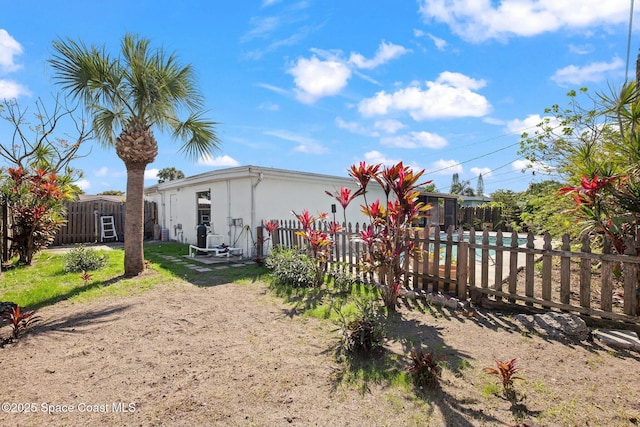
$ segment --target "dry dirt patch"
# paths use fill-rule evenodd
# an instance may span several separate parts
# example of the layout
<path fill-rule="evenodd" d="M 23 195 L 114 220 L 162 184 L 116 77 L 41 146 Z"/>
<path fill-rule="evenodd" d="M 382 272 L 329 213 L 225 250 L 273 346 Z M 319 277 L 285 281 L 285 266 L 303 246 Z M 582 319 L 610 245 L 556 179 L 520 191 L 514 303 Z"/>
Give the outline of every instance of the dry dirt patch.
<path fill-rule="evenodd" d="M 0 413 L 0 425 L 110 425 L 328 425 L 390 425 L 453 426 L 514 425 L 523 420 L 533 420 L 540 425 L 637 425 L 640 412 L 638 353 L 619 353 L 596 342 L 569 343 L 528 335 L 509 317 L 481 310 L 470 316 L 412 302 L 389 320 L 387 349 L 402 361 L 410 348 L 420 343 L 447 357 L 448 367 L 444 370 L 441 390 L 416 397 L 413 391 L 363 378 L 349 382 L 336 380 L 345 377 L 345 365 L 335 361 L 334 352 L 338 337 L 331 322 L 298 317 L 289 306 L 269 294 L 263 283 L 221 285 L 205 288 L 187 284 L 157 288 L 137 296 L 105 299 L 83 304 L 59 303 L 39 311 L 44 320 L 33 334 L 0 350 L 0 380 L 3 385 L 2 401 L 35 405 L 35 413 Z M 498 396 L 483 393 L 494 380 L 482 373 L 482 367 L 492 365 L 494 359 L 518 358 L 528 381 L 516 385 L 523 400 L 516 406 Z"/>

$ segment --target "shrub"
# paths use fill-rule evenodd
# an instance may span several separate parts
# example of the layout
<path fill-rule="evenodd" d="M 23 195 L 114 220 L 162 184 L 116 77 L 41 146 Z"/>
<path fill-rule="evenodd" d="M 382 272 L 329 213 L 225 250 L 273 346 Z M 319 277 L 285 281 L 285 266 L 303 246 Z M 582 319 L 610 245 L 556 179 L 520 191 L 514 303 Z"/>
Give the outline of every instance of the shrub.
<path fill-rule="evenodd" d="M 341 347 L 349 353 L 358 354 L 368 354 L 381 349 L 383 344 L 384 334 L 384 326 L 382 317 L 372 301 L 357 301 L 358 312 L 354 319 L 347 319 L 344 315 L 341 309 L 336 310 L 341 318 L 341 324 L 342 340 Z"/>
<path fill-rule="evenodd" d="M 34 323 L 40 320 L 39 316 L 34 316 L 35 310 L 27 311 L 23 311 L 19 305 L 16 305 L 2 312 L 2 317 L 12 325 L 12 339 L 17 339 Z"/>
<path fill-rule="evenodd" d="M 436 388 L 439 384 L 442 369 L 439 363 L 444 357 L 435 357 L 432 352 L 428 352 L 418 349 L 416 350 L 412 350 L 410 356 L 411 360 L 411 364 L 408 369 L 409 373 L 412 375 L 415 386 L 422 388 Z"/>
<path fill-rule="evenodd" d="M 65 273 L 74 272 L 82 272 L 98 270 L 104 267 L 107 262 L 107 255 L 100 255 L 94 250 L 81 245 L 79 245 L 68 252 L 65 257 L 64 270 Z"/>
<path fill-rule="evenodd" d="M 314 285 L 315 281 L 315 271 L 314 264 L 310 258 L 305 254 L 290 248 L 277 247 L 272 250 L 265 263 L 266 267 L 272 270 L 271 275 L 277 285 L 281 285 L 295 287 L 309 287 Z"/>
<path fill-rule="evenodd" d="M 513 381 L 517 379 L 524 380 L 524 378 L 516 374 L 523 371 L 523 369 L 515 366 L 516 362 L 516 359 L 511 359 L 510 361 L 506 362 L 495 360 L 496 364 L 496 368 L 488 367 L 483 368 L 483 371 L 488 374 L 500 377 L 505 395 L 509 400 L 515 399 L 515 391 L 513 387 Z"/>
<path fill-rule="evenodd" d="M 333 288 L 340 292 L 346 293 L 350 292 L 354 284 L 358 282 L 358 279 L 352 274 L 348 272 L 344 266 L 338 266 L 336 269 L 332 270 L 329 274 L 333 281 Z"/>

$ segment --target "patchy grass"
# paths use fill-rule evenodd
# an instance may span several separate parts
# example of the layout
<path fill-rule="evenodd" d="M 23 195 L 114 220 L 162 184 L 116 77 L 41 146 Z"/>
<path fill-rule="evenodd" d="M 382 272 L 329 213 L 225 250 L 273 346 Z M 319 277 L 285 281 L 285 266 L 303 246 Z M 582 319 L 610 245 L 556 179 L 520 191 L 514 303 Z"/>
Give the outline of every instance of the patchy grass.
<path fill-rule="evenodd" d="M 136 277 L 124 278 L 124 251 L 118 248 L 110 250 L 96 250 L 97 254 L 106 256 L 108 261 L 105 267 L 99 270 L 88 272 L 90 277 L 85 284 L 81 273 L 64 273 L 65 254 L 46 251 L 35 254 L 32 266 L 16 266 L 3 273 L 0 285 L 0 301 L 11 301 L 25 307 L 36 308 L 50 305 L 62 300 L 85 301 L 107 296 L 125 296 L 140 293 L 152 288 L 159 284 L 169 285 L 185 281 L 198 286 L 209 286 L 218 284 L 256 280 L 266 273 L 266 268 L 250 265 L 240 268 L 228 268 L 216 270 L 210 274 L 204 274 L 165 258 L 171 256 L 184 259 L 191 263 L 198 264 L 184 257 L 188 252 L 188 245 L 176 243 L 154 243 L 145 246 L 145 258 L 148 262 L 146 271 Z"/>

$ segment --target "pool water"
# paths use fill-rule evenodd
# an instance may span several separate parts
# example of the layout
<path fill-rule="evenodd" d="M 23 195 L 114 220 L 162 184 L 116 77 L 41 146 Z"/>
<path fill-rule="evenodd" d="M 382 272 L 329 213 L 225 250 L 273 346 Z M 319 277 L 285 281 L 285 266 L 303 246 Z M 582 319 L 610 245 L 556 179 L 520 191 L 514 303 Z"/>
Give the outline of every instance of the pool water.
<path fill-rule="evenodd" d="M 444 260 L 445 256 L 446 244 L 445 242 L 447 238 L 446 233 L 442 233 L 440 237 L 440 259 Z M 503 247 L 508 248 L 511 246 L 511 235 L 503 236 Z M 497 243 L 497 235 L 489 235 L 488 237 L 489 245 L 495 246 Z M 527 244 L 527 237 L 518 237 L 517 246 L 522 246 Z M 475 244 L 482 244 L 483 240 L 483 235 L 481 233 L 475 235 Z M 482 249 L 475 248 L 475 254 L 476 260 L 482 260 Z M 451 249 L 452 251 L 452 259 L 457 259 L 457 245 L 453 245 Z M 495 250 L 489 249 L 488 253 L 490 258 L 495 257 Z M 431 254 L 434 250 L 434 245 L 432 242 L 429 246 L 429 251 Z M 469 238 L 469 234 L 464 232 L 463 239 L 468 240 Z M 455 234 L 452 241 L 457 242 L 457 236 Z"/>

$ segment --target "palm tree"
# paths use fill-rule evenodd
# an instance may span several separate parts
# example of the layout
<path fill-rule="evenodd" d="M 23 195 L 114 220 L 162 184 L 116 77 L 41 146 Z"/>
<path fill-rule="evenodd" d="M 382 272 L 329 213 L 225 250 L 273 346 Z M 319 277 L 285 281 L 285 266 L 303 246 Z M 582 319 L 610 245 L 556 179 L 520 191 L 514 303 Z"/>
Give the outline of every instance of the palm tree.
<path fill-rule="evenodd" d="M 174 54 L 167 54 L 161 49 L 150 49 L 150 41 L 127 33 L 122 39 L 120 57 L 111 57 L 104 47 L 87 46 L 82 42 L 68 39 L 53 41 L 54 55 L 49 61 L 55 71 L 54 80 L 74 99 L 82 100 L 87 110 L 93 117 L 92 125 L 100 142 L 108 147 L 115 147 L 116 153 L 123 161 L 127 169 L 125 240 L 125 256 L 124 265 L 125 275 L 138 275 L 144 268 L 143 236 L 144 212 L 143 208 L 144 172 L 147 165 L 155 160 L 158 150 L 158 145 L 151 128 L 170 131 L 174 139 L 180 139 L 183 143 L 181 150 L 189 157 L 194 159 L 203 154 L 211 153 L 220 143 L 215 132 L 215 122 L 205 120 L 202 116 L 203 97 L 196 87 L 194 73 L 190 65 L 180 66 Z"/>
<path fill-rule="evenodd" d="M 160 170 L 157 175 L 159 184 L 168 181 L 185 178 L 184 173 L 180 170 L 179 170 L 174 167 L 168 167 Z"/>
<path fill-rule="evenodd" d="M 452 177 L 452 183 L 450 189 L 450 194 L 469 196 L 473 196 L 475 195 L 473 191 L 470 186 L 470 180 L 464 181 L 460 181 L 458 173 L 454 173 Z"/>

